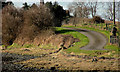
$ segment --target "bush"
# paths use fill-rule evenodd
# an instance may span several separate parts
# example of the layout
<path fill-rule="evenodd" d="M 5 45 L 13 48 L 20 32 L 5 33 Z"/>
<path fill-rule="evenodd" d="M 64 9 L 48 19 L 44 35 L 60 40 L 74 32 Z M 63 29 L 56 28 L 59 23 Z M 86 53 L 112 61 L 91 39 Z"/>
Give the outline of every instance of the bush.
<path fill-rule="evenodd" d="M 22 17 L 21 13 L 13 6 L 9 5 L 5 7 L 4 7 L 2 11 L 2 43 L 7 46 L 12 44 L 15 39 L 18 35 L 20 31 L 22 22 Z"/>
<path fill-rule="evenodd" d="M 24 26 L 22 32 L 22 36 L 25 36 L 26 38 L 26 36 L 31 39 L 34 39 L 35 35 L 36 36 L 44 30 L 47 30 L 52 28 L 53 26 L 54 28 L 53 22 L 53 18 L 49 10 L 49 9 L 44 6 L 41 5 L 41 6 L 34 8 L 32 8 L 28 10 L 25 12 L 24 13 L 24 20 L 25 18 L 24 22 Z"/>
<path fill-rule="evenodd" d="M 94 16 L 91 20 L 92 23 L 104 23 L 104 20 L 99 16 Z"/>
<path fill-rule="evenodd" d="M 31 9 L 25 11 L 24 14 L 24 25 L 20 35 L 16 38 L 15 43 L 18 43 L 23 45 L 26 44 L 30 44 L 35 42 L 35 41 L 38 42 L 38 41 L 35 40 L 39 40 L 39 42 L 38 44 L 40 44 L 40 43 L 44 38 L 45 40 L 45 37 L 49 37 L 50 35 L 54 34 L 53 27 L 54 27 L 53 20 L 53 15 L 51 14 L 49 9 L 43 5 L 41 5 L 36 7 L 30 8 Z M 40 41 L 39 39 L 40 39 L 42 40 Z M 36 44 L 38 43 L 34 43 Z"/>
<path fill-rule="evenodd" d="M 48 35 L 54 34 L 53 27 L 54 27 L 53 20 L 53 15 L 51 14 L 49 9 L 43 5 L 32 8 L 31 8 L 28 10 L 21 10 L 23 9 L 19 10 L 14 7 L 15 6 L 9 5 L 5 7 L 4 7 L 2 11 L 3 16 L 2 17 L 2 22 L 3 20 L 2 24 L 3 28 L 2 26 L 2 43 L 6 46 L 10 45 L 14 43 L 23 43 L 21 42 L 27 43 L 27 42 L 29 43 L 34 41 L 35 37 L 39 37 L 44 36 L 45 38 L 45 35 L 50 36 Z M 36 39 L 37 41 L 37 38 Z"/>
<path fill-rule="evenodd" d="M 42 5 L 41 6 L 33 8 L 30 9 L 25 12 L 24 15 L 25 21 L 25 25 L 34 25 L 38 27 L 40 27 L 38 28 L 43 30 L 44 29 L 48 29 L 54 26 L 53 23 L 53 18 L 52 14 L 51 14 L 49 9 L 46 7 Z"/>

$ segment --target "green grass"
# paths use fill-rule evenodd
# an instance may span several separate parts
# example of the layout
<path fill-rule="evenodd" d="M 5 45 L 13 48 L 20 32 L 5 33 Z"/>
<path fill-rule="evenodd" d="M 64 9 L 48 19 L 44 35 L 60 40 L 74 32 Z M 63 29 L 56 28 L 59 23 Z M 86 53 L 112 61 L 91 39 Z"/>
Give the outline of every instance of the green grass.
<path fill-rule="evenodd" d="M 50 49 L 58 49 L 58 47 L 56 46 L 50 45 L 52 44 L 43 45 L 39 45 L 39 46 L 31 44 L 25 44 L 22 46 L 16 43 L 11 44 L 13 45 L 7 46 L 7 49 L 11 50 L 9 49 L 20 48 L 37 48 Z M 5 47 L 3 44 L 2 47 Z"/>
<path fill-rule="evenodd" d="M 101 30 L 90 27 L 76 26 L 78 27 L 72 26 L 62 26 L 64 27 L 77 28 L 86 29 L 99 32 L 105 35 L 106 36 L 108 36 L 106 37 L 110 39 L 109 35 L 110 37 L 110 32 L 105 30 Z"/>
<path fill-rule="evenodd" d="M 7 49 L 3 50 L 3 52 L 16 53 L 14 54 L 28 55 L 39 56 L 43 54 L 47 54 L 51 52 L 53 52 L 59 49 L 57 48 L 59 47 L 54 46 L 50 44 L 45 45 L 41 45 L 37 46 L 32 44 L 26 44 L 22 46 L 18 44 L 14 43 L 13 44 L 7 47 Z M 1 46 L 4 47 L 4 46 L 5 45 Z M 29 51 L 26 51 L 27 50 Z"/>
<path fill-rule="evenodd" d="M 8 50 L 10 48 L 21 48 L 22 46 L 16 43 L 11 44 L 13 45 L 7 46 Z"/>
<path fill-rule="evenodd" d="M 56 30 L 56 32 L 62 34 L 67 35 L 71 35 L 75 38 L 77 38 L 81 41 L 79 42 L 77 42 L 73 45 L 76 46 L 81 47 L 86 45 L 90 42 L 89 41 L 87 37 L 87 36 L 84 35 L 76 31 L 66 29 L 60 28 L 57 27 Z"/>
<path fill-rule="evenodd" d="M 56 28 L 56 32 L 62 34 L 67 35 L 71 35 L 75 38 L 81 39 L 80 40 L 80 42 L 77 42 L 73 44 L 75 45 L 65 50 L 64 51 L 68 53 L 73 53 L 77 55 L 81 54 L 82 53 L 92 56 L 96 56 L 98 52 L 104 53 L 108 51 L 106 50 L 102 51 L 104 50 L 100 51 L 102 50 L 81 50 L 80 48 L 88 44 L 89 43 L 89 39 L 84 35 L 76 31 L 66 29 L 62 28 Z"/>

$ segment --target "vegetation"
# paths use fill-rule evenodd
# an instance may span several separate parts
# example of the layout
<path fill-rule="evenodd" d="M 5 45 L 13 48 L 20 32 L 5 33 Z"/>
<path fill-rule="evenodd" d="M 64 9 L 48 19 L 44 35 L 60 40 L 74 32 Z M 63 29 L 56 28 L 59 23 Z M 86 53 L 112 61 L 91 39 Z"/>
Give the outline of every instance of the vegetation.
<path fill-rule="evenodd" d="M 98 2 L 73 2 L 69 4 L 69 9 L 72 14 L 73 12 L 74 17 L 87 18 L 90 16 L 88 15 L 92 15 L 92 17 L 96 16 L 98 6 Z"/>
<path fill-rule="evenodd" d="M 50 10 L 52 14 L 53 12 L 55 26 L 58 27 L 60 27 L 62 24 L 62 22 L 65 18 L 66 20 L 67 15 L 68 16 L 70 15 L 66 13 L 66 9 L 65 11 L 62 6 L 61 6 L 56 2 L 55 1 L 52 5 L 52 2 L 48 2 L 45 4 Z"/>
<path fill-rule="evenodd" d="M 94 16 L 91 20 L 92 23 L 104 23 L 104 20 L 99 16 Z"/>
<path fill-rule="evenodd" d="M 24 5 L 23 8 L 24 10 L 28 10 L 30 7 L 26 2 L 22 4 Z"/>
<path fill-rule="evenodd" d="M 30 43 L 34 41 L 35 37 L 41 36 L 41 34 L 43 35 L 44 30 L 47 34 L 48 35 L 54 34 L 53 27 L 56 26 L 61 26 L 61 22 L 65 19 L 67 15 L 65 10 L 56 2 L 53 4 L 50 2 L 48 2 L 44 5 L 46 6 L 42 5 L 40 7 L 34 4 L 31 7 L 27 5 L 27 3 L 22 4 L 24 5 L 23 8 L 24 10 L 21 9 L 21 10 L 16 9 L 13 5 L 9 5 L 3 8 L 3 39 L 3 43 L 5 46 L 12 45 L 14 41 L 16 44 L 19 40 L 20 38 L 23 42 L 23 38 L 26 38 L 25 40 L 25 42 L 27 38 L 27 41 L 31 40 L 30 41 Z M 64 31 L 64 29 L 58 28 L 56 30 L 63 34 L 71 34 L 73 37 L 78 38 L 81 40 L 81 41 L 74 44 L 74 46 L 66 50 L 68 52 L 81 53 L 81 51 L 86 52 L 82 50 L 78 50 L 79 48 L 88 44 L 88 42 L 89 42 L 87 37 L 77 32 L 73 31 L 65 30 L 66 32 L 62 32 L 62 30 Z M 95 31 L 102 33 L 107 36 L 108 40 L 109 39 L 110 33 L 109 31 L 101 30 L 90 27 L 82 27 L 80 26 L 76 28 L 83 28 Z M 97 16 L 95 16 L 90 20 L 94 23 L 104 23 L 104 21 L 101 17 Z M 108 43 L 105 48 L 108 49 L 117 51 L 117 46 L 113 45 L 109 45 L 109 43 Z M 23 45 L 28 48 L 33 46 L 30 44 L 21 43 L 23 44 L 21 45 L 25 44 Z M 71 27 L 73 27 L 72 25 Z M 60 24 L 57 24 L 58 23 Z M 114 49 L 113 48 L 114 46 Z"/>
<path fill-rule="evenodd" d="M 114 13 L 113 8 L 113 2 L 105 2 L 102 4 L 106 7 L 102 7 L 106 10 L 106 12 L 102 14 L 102 18 L 103 17 L 111 21 L 115 20 L 113 18 L 114 14 L 113 11 Z M 118 10 L 119 12 L 118 8 L 119 10 L 119 2 L 115 2 L 115 18 L 118 19 L 119 19 L 118 12 L 119 14 Z"/>
<path fill-rule="evenodd" d="M 4 8 L 5 6 L 10 5 L 14 5 L 12 1 L 4 2 L 5 1 L 0 1 L 0 7 Z"/>
<path fill-rule="evenodd" d="M 120 47 L 120 24 L 119 22 L 118 28 L 119 32 L 118 30 L 119 42 L 119 49 Z"/>
<path fill-rule="evenodd" d="M 15 68 L 15 70 L 21 70 L 21 71 L 25 69 L 25 71 L 30 70 L 37 70 L 37 69 L 50 71 L 55 70 L 53 71 L 64 70 L 88 70 L 86 69 L 93 70 L 102 70 L 100 69 L 109 70 L 117 70 L 118 53 L 120 50 L 116 44 L 111 44 L 109 43 L 110 37 L 110 31 L 112 30 L 107 30 L 107 26 L 104 21 L 100 16 L 96 16 L 97 8 L 98 3 L 88 2 L 88 4 L 81 2 L 76 3 L 76 5 L 73 10 L 74 17 L 70 18 L 69 13 L 69 11 L 64 10 L 62 6 L 61 6 L 56 2 L 52 4 L 51 2 L 47 2 L 46 4 L 42 3 L 39 7 L 35 4 L 34 3 L 31 7 L 26 3 L 22 4 L 25 5 L 20 9 L 15 8 L 13 4 L 11 2 L 9 3 L 5 3 L 5 6 L 3 7 L 2 14 L 2 21 L 3 19 L 2 26 L 2 42 L 3 44 L 1 50 L 2 48 L 3 58 L 3 64 L 5 68 L 3 66 L 3 71 L 11 70 Z M 96 31 L 104 35 L 105 35 L 108 40 L 108 44 L 104 47 L 107 50 L 81 50 L 80 48 L 87 45 L 89 41 L 88 37 L 84 35 L 77 31 L 65 29 L 60 27 L 61 25 L 64 20 L 67 24 L 69 19 L 72 19 L 73 24 L 69 25 L 71 22 L 67 25 L 62 27 L 81 28 Z M 88 19 L 88 18 L 91 12 L 92 19 Z M 118 34 L 119 36 L 120 34 L 120 30 Z M 96 46 L 97 44 L 102 45 L 97 42 Z M 102 41 L 98 39 L 98 41 L 100 41 L 101 42 Z M 93 37 L 97 36 L 93 35 Z M 88 31 L 83 30 L 86 32 Z M 111 27 L 112 29 L 112 24 Z M 97 40 L 96 38 L 95 41 Z M 119 45 L 120 47 L 120 42 Z M 93 39 L 94 42 L 94 38 Z"/>
<path fill-rule="evenodd" d="M 89 43 L 89 39 L 84 35 L 76 31 L 69 30 L 61 28 L 56 28 L 56 31 L 59 31 L 60 34 L 69 34 L 76 38 L 80 39 L 80 42 L 75 43 L 73 46 L 65 50 L 62 51 L 66 52 L 70 54 L 81 55 L 97 56 L 114 57 L 113 56 L 118 54 L 119 51 L 118 46 L 114 45 L 110 45 L 109 42 L 104 48 L 109 50 L 81 50 L 80 47 L 87 45 Z M 75 27 L 78 28 L 82 28 L 91 30 L 99 32 L 106 35 L 108 38 L 109 36 L 110 33 L 107 31 L 103 31 L 98 29 L 90 28 L 86 27 L 88 28 L 82 27 Z M 72 27 L 72 28 L 75 26 L 63 26 L 66 27 Z M 108 55 L 104 54 L 106 53 L 111 53 Z M 112 53 L 113 52 L 115 53 Z"/>
<path fill-rule="evenodd" d="M 57 30 L 60 34 L 71 35 L 75 38 L 81 39 L 80 40 L 80 42 L 75 43 L 73 47 L 75 48 L 78 49 L 83 46 L 87 45 L 89 42 L 88 38 L 84 35 L 76 31 L 64 29 L 62 28 L 56 28 L 56 32 Z M 70 49 L 72 49 L 71 47 Z M 78 48 L 76 48 L 76 47 L 77 47 Z"/>
<path fill-rule="evenodd" d="M 4 7 L 2 11 L 2 22 L 3 20 L 2 25 L 2 29 L 3 27 L 2 34 L 2 43 L 7 46 L 12 44 L 13 42 L 19 34 L 21 29 L 21 26 L 23 22 L 23 14 L 22 16 L 21 11 L 18 11 L 14 6 L 10 5 L 9 5 L 5 7 Z"/>
<path fill-rule="evenodd" d="M 90 30 L 99 32 L 105 35 L 108 39 L 109 40 L 107 46 L 104 48 L 110 49 L 108 47 L 110 46 L 115 49 L 118 50 L 118 47 L 116 45 L 112 45 L 108 44 L 110 43 L 110 35 L 111 33 L 109 31 L 96 29 L 91 27 L 86 27 L 78 26 L 74 28 L 81 28 Z M 75 27 L 73 26 L 63 26 L 66 27 Z"/>
<path fill-rule="evenodd" d="M 54 27 L 53 19 L 53 15 L 51 14 L 49 9 L 47 7 L 43 6 L 38 6 L 35 8 L 31 8 L 28 10 L 22 10 L 22 9 L 20 10 L 16 9 L 13 5 L 9 5 L 5 7 L 4 7 L 2 11 L 3 16 L 2 19 L 3 20 L 2 27 L 3 25 L 2 35 L 3 45 L 8 46 L 8 45 L 12 45 L 14 41 L 17 43 L 21 41 L 19 41 L 22 37 L 22 41 L 20 42 L 24 41 L 25 37 L 27 40 L 25 40 L 25 42 L 30 40 L 30 41 L 34 40 L 35 37 L 41 34 L 43 34 L 44 35 L 45 30 L 47 34 L 45 35 L 48 35 L 48 36 L 54 33 L 54 30 L 53 32 L 52 27 Z"/>

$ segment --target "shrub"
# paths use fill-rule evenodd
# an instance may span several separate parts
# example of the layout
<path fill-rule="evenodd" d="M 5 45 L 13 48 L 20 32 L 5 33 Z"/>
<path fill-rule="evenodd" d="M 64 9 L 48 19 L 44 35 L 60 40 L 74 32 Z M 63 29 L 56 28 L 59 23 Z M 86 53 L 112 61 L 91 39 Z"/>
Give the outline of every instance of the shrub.
<path fill-rule="evenodd" d="M 104 23 L 104 20 L 99 16 L 94 16 L 91 20 L 92 23 Z"/>
<path fill-rule="evenodd" d="M 22 16 L 20 12 L 13 6 L 11 5 L 7 5 L 9 6 L 4 7 L 2 11 L 2 43 L 7 46 L 12 44 L 15 39 L 18 35 L 20 31 L 22 22 Z"/>
<path fill-rule="evenodd" d="M 24 23 L 24 27 L 22 33 L 22 35 L 24 35 L 31 39 L 34 39 L 35 35 L 36 36 L 44 30 L 47 30 L 52 28 L 53 26 L 54 28 L 53 22 L 53 18 L 49 10 L 49 9 L 44 6 L 41 5 L 41 6 L 34 8 L 32 8 L 28 10 L 25 12 L 24 13 L 24 20 L 25 18 Z"/>
<path fill-rule="evenodd" d="M 25 25 L 34 25 L 38 27 L 40 28 L 38 29 L 47 29 L 54 26 L 53 23 L 53 18 L 52 14 L 51 14 L 49 9 L 46 7 L 42 5 L 41 6 L 33 8 L 32 7 L 29 11 L 28 9 L 24 14 L 25 21 Z"/>
<path fill-rule="evenodd" d="M 44 40 L 45 37 L 48 37 L 52 34 L 54 34 L 53 27 L 54 27 L 53 20 L 53 15 L 51 14 L 49 9 L 43 5 L 39 5 L 41 6 L 38 6 L 31 8 L 30 9 L 25 11 L 24 14 L 24 25 L 22 30 L 20 34 L 15 41 L 15 43 L 18 43 L 24 45 L 24 44 L 28 44 L 35 43 L 36 45 L 35 41 L 38 42 L 38 41 L 35 40 L 37 40 L 41 39 L 38 44 L 41 44 L 40 43 L 43 39 Z"/>
<path fill-rule="evenodd" d="M 43 37 L 50 36 L 52 34 L 54 34 L 53 27 L 54 27 L 53 20 L 53 15 L 51 14 L 49 9 L 43 5 L 34 7 L 29 9 L 30 10 L 25 10 L 23 9 L 19 10 L 14 7 L 15 6 L 9 5 L 5 7 L 4 6 L 2 13 L 3 14 L 2 19 L 3 23 L 2 21 L 2 39 L 3 37 L 2 41 L 5 46 L 7 46 L 13 44 L 13 42 L 16 43 L 20 43 L 20 44 L 24 42 L 25 43 L 29 43 L 34 41 L 34 39 L 39 40 L 37 39 L 39 38 L 43 36 Z M 42 41 L 43 38 L 41 38 Z M 38 38 L 36 38 L 37 36 Z"/>

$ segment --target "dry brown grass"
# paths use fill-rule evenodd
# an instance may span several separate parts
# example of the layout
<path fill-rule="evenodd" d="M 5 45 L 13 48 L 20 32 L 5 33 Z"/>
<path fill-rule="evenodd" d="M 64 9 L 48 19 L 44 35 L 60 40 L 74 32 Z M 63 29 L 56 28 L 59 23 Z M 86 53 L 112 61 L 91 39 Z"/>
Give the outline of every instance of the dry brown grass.
<path fill-rule="evenodd" d="M 41 56 L 43 54 L 48 54 L 52 52 L 54 52 L 59 49 L 54 48 L 49 46 L 49 49 L 44 48 L 36 47 L 24 48 L 26 47 L 22 48 L 24 47 L 20 48 L 10 48 L 6 50 L 1 51 L 4 52 L 6 52 L 18 54 L 25 55 L 30 55 L 37 56 Z"/>
<path fill-rule="evenodd" d="M 39 68 L 44 67 L 46 69 L 51 69 L 49 68 L 54 67 L 59 70 L 118 70 L 118 68 L 117 59 L 106 60 L 102 59 L 98 59 L 98 61 L 96 62 L 92 62 L 92 59 L 86 59 L 74 57 L 68 57 L 64 55 L 61 53 L 60 53 L 56 55 L 50 55 L 46 57 L 31 59 L 26 61 L 18 62 L 18 64 L 24 64 L 26 68 L 27 67 L 34 67 Z"/>

